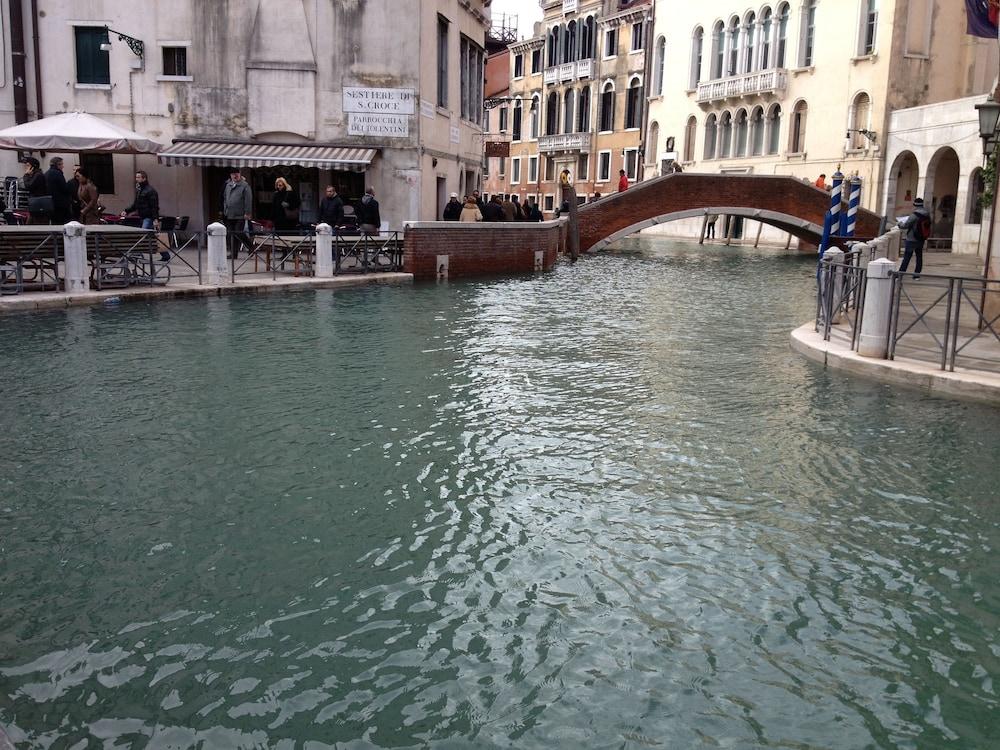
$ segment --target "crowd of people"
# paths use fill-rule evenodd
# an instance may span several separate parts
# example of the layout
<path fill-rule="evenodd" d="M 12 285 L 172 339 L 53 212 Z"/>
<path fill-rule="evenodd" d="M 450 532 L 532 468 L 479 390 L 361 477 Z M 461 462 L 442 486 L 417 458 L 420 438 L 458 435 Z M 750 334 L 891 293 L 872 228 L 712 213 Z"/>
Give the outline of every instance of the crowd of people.
<path fill-rule="evenodd" d="M 529 197 L 523 205 L 517 195 L 504 196 L 496 195 L 485 201 L 477 190 L 460 201 L 457 193 L 451 193 L 449 201 L 443 211 L 442 220 L 467 223 L 482 222 L 539 222 L 543 220 L 543 215 L 534 199 Z"/>

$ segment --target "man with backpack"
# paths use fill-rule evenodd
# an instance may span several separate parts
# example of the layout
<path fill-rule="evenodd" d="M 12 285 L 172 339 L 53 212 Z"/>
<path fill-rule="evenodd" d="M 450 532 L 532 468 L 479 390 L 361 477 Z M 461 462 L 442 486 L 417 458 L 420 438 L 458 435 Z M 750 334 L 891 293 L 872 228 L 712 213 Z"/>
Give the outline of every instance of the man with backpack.
<path fill-rule="evenodd" d="M 922 255 L 925 242 L 931 235 L 932 224 L 930 216 L 925 208 L 923 199 L 918 197 L 913 202 L 914 210 L 905 223 L 906 230 L 904 255 L 900 268 L 900 273 L 906 273 L 911 258 L 915 253 L 916 259 L 914 278 L 919 278 L 922 268 Z"/>

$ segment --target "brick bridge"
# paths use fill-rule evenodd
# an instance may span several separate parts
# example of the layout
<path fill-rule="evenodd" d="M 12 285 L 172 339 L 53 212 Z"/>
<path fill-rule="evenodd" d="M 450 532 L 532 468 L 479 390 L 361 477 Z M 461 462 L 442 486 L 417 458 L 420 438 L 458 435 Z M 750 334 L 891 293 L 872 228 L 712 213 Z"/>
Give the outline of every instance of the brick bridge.
<path fill-rule="evenodd" d="M 703 216 L 708 213 L 744 217 L 776 227 L 813 245 L 819 245 L 825 214 L 830 204 L 829 193 L 799 179 L 780 176 L 730 175 L 682 173 L 657 178 L 636 184 L 623 193 L 615 193 L 579 208 L 578 219 L 581 251 L 586 252 L 600 250 L 611 242 L 657 224 L 675 220 Z M 857 236 L 874 238 L 878 233 L 880 218 L 872 212 L 861 210 L 858 215 Z"/>

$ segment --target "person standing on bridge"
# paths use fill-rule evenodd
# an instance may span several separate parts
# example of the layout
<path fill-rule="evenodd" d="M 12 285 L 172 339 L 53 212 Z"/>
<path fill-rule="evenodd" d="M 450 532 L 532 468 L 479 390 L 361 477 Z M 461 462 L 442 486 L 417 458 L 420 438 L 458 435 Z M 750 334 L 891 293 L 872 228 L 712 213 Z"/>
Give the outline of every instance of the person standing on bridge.
<path fill-rule="evenodd" d="M 626 173 L 624 169 L 620 169 L 619 173 L 620 175 L 618 185 L 618 192 L 623 192 L 627 190 L 629 186 L 629 182 Z"/>
<path fill-rule="evenodd" d="M 916 254 L 916 264 L 913 279 L 919 279 L 922 269 L 922 255 L 925 242 L 931 236 L 932 224 L 929 214 L 925 208 L 923 199 L 919 197 L 913 200 L 914 210 L 905 223 L 906 230 L 904 255 L 899 271 L 901 273 L 906 273 L 911 257 Z"/>
<path fill-rule="evenodd" d="M 825 180 L 826 180 L 826 175 L 821 173 L 815 183 L 816 187 L 824 190 L 828 189 Z"/>

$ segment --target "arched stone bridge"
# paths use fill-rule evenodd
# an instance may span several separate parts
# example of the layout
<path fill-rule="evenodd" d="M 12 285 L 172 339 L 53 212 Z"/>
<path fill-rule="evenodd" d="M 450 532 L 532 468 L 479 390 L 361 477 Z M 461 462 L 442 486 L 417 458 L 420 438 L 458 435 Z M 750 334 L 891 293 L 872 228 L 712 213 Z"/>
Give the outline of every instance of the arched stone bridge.
<path fill-rule="evenodd" d="M 577 209 L 581 252 L 591 252 L 599 250 L 616 240 L 657 224 L 686 218 L 701 217 L 708 213 L 743 217 L 776 227 L 814 245 L 820 243 L 825 214 L 830 204 L 829 193 L 799 179 L 781 176 L 735 175 L 680 173 L 665 176 L 638 183 L 622 193 L 615 193 Z M 871 211 L 861 210 L 858 215 L 856 236 L 873 237 L 878 234 L 881 219 Z"/>

